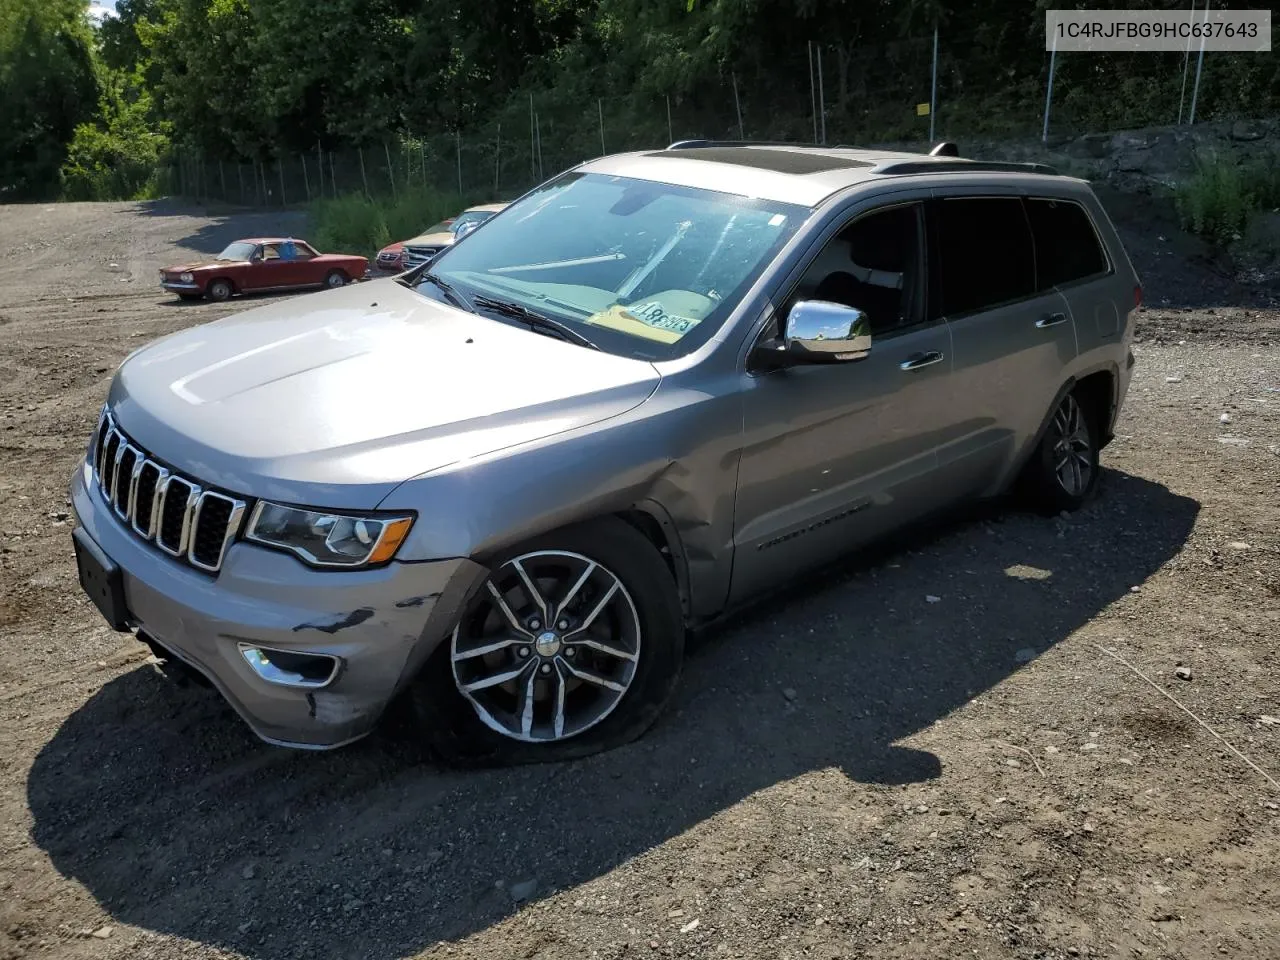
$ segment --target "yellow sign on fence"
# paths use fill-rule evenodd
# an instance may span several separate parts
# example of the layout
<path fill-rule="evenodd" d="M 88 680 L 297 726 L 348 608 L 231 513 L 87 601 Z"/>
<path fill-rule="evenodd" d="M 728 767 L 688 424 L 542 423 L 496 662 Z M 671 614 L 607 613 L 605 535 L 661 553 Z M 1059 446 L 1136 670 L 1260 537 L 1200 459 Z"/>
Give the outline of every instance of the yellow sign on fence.
<path fill-rule="evenodd" d="M 916 112 L 917 116 L 928 116 L 930 112 L 930 103 L 919 103 L 916 107 Z"/>

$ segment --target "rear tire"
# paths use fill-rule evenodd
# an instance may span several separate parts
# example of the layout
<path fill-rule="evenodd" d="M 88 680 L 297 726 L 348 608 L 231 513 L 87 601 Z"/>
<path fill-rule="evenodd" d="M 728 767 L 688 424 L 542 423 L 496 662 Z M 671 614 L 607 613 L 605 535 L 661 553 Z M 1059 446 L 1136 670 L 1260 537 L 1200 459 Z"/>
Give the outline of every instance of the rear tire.
<path fill-rule="evenodd" d="M 529 542 L 494 559 L 489 579 L 472 598 L 450 637 L 443 641 L 406 692 L 404 717 L 411 736 L 444 762 L 462 766 L 486 766 L 570 760 L 608 750 L 638 738 L 656 721 L 677 685 L 683 659 L 684 627 L 676 584 L 663 558 L 646 538 L 623 520 L 609 518 L 569 527 Z"/>
<path fill-rule="evenodd" d="M 209 284 L 207 288 L 207 294 L 211 300 L 218 302 L 224 302 L 230 299 L 234 292 L 231 284 L 228 280 L 222 279 L 216 279 Z"/>
<path fill-rule="evenodd" d="M 333 270 L 326 276 L 325 283 L 326 288 L 333 289 L 344 286 L 348 283 L 348 278 L 345 273 L 339 270 Z"/>
<path fill-rule="evenodd" d="M 1023 490 L 1033 506 L 1047 513 L 1073 512 L 1084 506 L 1095 493 L 1101 476 L 1098 419 L 1087 397 L 1074 390 L 1060 400 L 1036 449 L 1026 467 L 1022 480 Z"/>

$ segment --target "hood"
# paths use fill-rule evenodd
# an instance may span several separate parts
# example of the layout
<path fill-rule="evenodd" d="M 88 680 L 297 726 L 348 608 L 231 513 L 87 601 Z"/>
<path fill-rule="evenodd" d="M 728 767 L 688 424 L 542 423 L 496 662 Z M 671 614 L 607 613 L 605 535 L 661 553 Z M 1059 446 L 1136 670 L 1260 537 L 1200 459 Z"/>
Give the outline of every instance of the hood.
<path fill-rule="evenodd" d="M 221 261 L 212 258 L 204 260 L 194 261 L 183 265 L 175 266 L 170 266 L 162 268 L 162 272 L 167 273 L 172 273 L 191 272 L 202 268 L 246 262 L 247 261 Z"/>
<path fill-rule="evenodd" d="M 455 238 L 450 231 L 439 231 L 420 235 L 412 239 L 403 242 L 403 246 L 443 246 L 451 244 Z"/>
<path fill-rule="evenodd" d="M 113 381 L 109 403 L 122 429 L 153 456 L 205 483 L 241 494 L 323 506 L 371 508 L 404 479 L 621 415 L 649 397 L 661 378 L 652 364 L 583 348 L 426 299 L 390 279 L 359 284 L 272 304 L 168 336 L 138 350 L 125 361 Z"/>

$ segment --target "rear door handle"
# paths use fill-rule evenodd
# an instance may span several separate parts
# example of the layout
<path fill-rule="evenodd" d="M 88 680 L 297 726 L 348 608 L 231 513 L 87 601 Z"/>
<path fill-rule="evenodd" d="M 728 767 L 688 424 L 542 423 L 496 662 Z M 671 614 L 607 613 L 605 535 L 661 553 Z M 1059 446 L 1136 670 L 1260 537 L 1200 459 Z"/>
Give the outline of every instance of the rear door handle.
<path fill-rule="evenodd" d="M 1065 313 L 1053 313 L 1039 319 L 1036 323 L 1036 327 L 1042 329 L 1052 327 L 1068 321 Z"/>
<path fill-rule="evenodd" d="M 904 361 L 900 363 L 900 370 L 907 372 L 915 371 L 940 362 L 944 359 L 943 353 L 936 351 L 927 352 L 915 354 Z"/>

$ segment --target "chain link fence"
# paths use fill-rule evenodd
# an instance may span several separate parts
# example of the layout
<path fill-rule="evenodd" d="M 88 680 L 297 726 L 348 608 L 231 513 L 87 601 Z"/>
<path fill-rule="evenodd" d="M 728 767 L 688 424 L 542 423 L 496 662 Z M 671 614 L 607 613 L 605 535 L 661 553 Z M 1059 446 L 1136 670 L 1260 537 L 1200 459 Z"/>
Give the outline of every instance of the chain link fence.
<path fill-rule="evenodd" d="M 640 92 L 618 97 L 576 95 L 553 89 L 510 104 L 499 114 L 459 131 L 429 131 L 341 149 L 281 150 L 268 157 L 238 162 L 176 151 L 158 177 L 163 193 L 246 206 L 290 206 L 349 193 L 391 198 L 417 187 L 479 199 L 510 199 L 560 171 L 606 153 L 661 148 L 678 139 L 772 140 L 854 145 L 924 145 L 937 140 L 993 139 L 1057 140 L 1088 133 L 1188 122 L 1190 102 L 1198 101 L 1198 121 L 1274 114 L 1280 104 L 1280 63 L 1273 53 L 1199 55 L 1190 47 L 1183 53 L 1106 54 L 1050 54 L 1044 50 L 1043 17 L 1019 23 L 986 23 L 963 29 L 943 23 L 925 33 L 878 46 L 862 46 L 855 41 L 800 44 L 763 64 L 747 64 L 681 93 Z"/>

